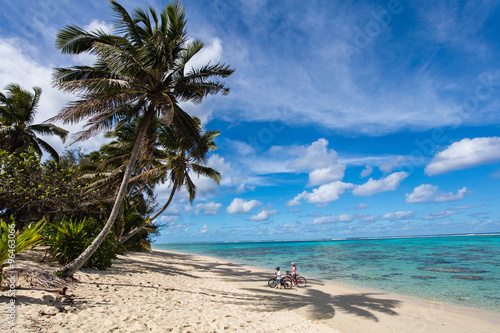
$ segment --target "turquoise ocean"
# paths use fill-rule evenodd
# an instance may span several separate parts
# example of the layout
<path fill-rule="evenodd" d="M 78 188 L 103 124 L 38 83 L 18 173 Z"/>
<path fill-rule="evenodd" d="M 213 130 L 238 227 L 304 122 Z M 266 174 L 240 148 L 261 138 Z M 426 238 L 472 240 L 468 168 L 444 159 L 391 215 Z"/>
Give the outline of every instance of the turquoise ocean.
<path fill-rule="evenodd" d="M 273 271 L 276 266 L 280 266 L 282 271 L 289 270 L 291 261 L 296 263 L 298 273 L 308 278 L 397 294 L 410 297 L 500 314 L 500 235 L 469 235 L 463 236 L 420 237 L 398 238 L 301 241 L 276 241 L 217 243 L 183 243 L 153 244 L 153 249 L 204 255 L 223 259 L 239 264 L 259 267 Z"/>

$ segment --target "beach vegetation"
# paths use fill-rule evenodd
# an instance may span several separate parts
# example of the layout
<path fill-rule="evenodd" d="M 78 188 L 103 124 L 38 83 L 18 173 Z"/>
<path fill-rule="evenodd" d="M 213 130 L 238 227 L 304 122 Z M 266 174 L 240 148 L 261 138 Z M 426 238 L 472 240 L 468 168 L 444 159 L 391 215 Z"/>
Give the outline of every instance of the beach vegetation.
<path fill-rule="evenodd" d="M 17 84 L 10 84 L 5 87 L 6 93 L 0 93 L 0 148 L 13 153 L 18 153 L 25 152 L 31 147 L 39 156 L 43 156 L 43 151 L 47 151 L 53 159 L 57 162 L 59 161 L 59 156 L 55 149 L 44 140 L 39 137 L 41 135 L 58 136 L 64 143 L 68 132 L 64 129 L 47 122 L 39 124 L 34 124 L 36 114 L 42 92 L 41 88 L 37 87 L 33 87 L 33 93 L 23 89 Z"/>
<path fill-rule="evenodd" d="M 51 256 L 51 260 L 55 260 L 64 265 L 72 261 L 82 253 L 94 239 L 100 229 L 99 223 L 91 218 L 78 221 L 63 221 L 45 225 L 41 233 L 43 237 L 43 244 L 49 247 L 48 252 Z M 83 267 L 99 269 L 105 269 L 110 267 L 117 254 L 118 250 L 115 239 L 114 234 L 111 232 L 96 252 L 84 263 Z"/>
<path fill-rule="evenodd" d="M 91 53 L 98 58 L 93 66 L 78 66 L 54 69 L 53 84 L 65 92 L 78 94 L 79 99 L 70 103 L 51 120 L 59 120 L 66 124 L 87 120 L 83 130 L 76 135 L 75 141 L 85 140 L 102 131 L 118 129 L 137 120 L 137 126 L 134 144 L 126 163 L 112 209 L 102 230 L 82 254 L 60 270 L 62 277 L 72 276 L 90 257 L 107 237 L 119 215 L 123 200 L 129 191 L 130 180 L 138 159 L 150 160 L 157 140 L 158 119 L 163 119 L 168 126 L 172 126 L 184 136 L 195 142 L 200 140 L 198 128 L 193 118 L 180 107 L 179 102 L 201 103 L 206 96 L 220 93 L 226 94 L 230 91 L 218 79 L 231 75 L 235 71 L 227 65 L 219 63 L 188 69 L 186 65 L 204 46 L 200 40 L 187 38 L 185 10 L 178 2 L 169 3 L 159 14 L 151 7 L 148 11 L 138 8 L 131 15 L 118 2 L 110 1 L 115 16 L 116 30 L 114 36 L 101 30 L 88 32 L 74 25 L 62 29 L 57 35 L 56 46 L 64 54 Z"/>
<path fill-rule="evenodd" d="M 12 217 L 10 225 L 3 220 L 5 219 L 0 219 L 0 284 L 3 276 L 3 268 L 7 266 L 14 266 L 15 262 L 15 255 L 18 253 L 35 246 L 43 240 L 40 232 L 44 224 L 45 220 L 41 220 L 35 224 L 31 224 L 25 228 L 22 232 L 18 230 L 16 232 L 16 224 L 14 219 Z"/>
<path fill-rule="evenodd" d="M 48 223 L 67 218 L 82 218 L 89 215 L 99 217 L 104 216 L 99 207 L 99 200 L 106 200 L 105 193 L 98 191 L 87 191 L 86 186 L 86 179 L 82 178 L 77 165 L 70 165 L 65 161 L 64 166 L 56 164 L 52 159 L 43 163 L 32 147 L 31 147 L 27 152 L 16 153 L 0 150 L 0 218 L 8 219 L 13 216 L 19 229 L 21 229 L 28 224 L 46 218 Z"/>

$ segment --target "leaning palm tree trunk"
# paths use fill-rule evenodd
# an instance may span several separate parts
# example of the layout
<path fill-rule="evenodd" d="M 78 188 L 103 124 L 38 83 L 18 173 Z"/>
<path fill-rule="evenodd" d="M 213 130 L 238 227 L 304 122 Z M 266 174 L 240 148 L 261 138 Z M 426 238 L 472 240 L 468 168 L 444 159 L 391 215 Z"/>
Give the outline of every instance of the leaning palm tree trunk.
<path fill-rule="evenodd" d="M 150 218 L 147 221 L 147 223 L 145 223 L 133 229 L 128 233 L 119 239 L 118 244 L 122 244 L 139 232 L 146 227 L 151 225 L 153 220 L 154 220 L 160 215 L 164 212 L 171 202 L 174 196 L 177 187 L 175 183 L 169 197 L 167 201 L 163 207 Z"/>
<path fill-rule="evenodd" d="M 112 210 L 104 227 L 98 235 L 83 253 L 82 253 L 72 262 L 60 269 L 61 277 L 72 277 L 76 271 L 78 271 L 85 263 L 91 257 L 101 244 L 109 233 L 114 223 L 118 216 L 122 202 L 126 194 L 127 190 L 134 167 L 141 149 L 142 143 L 153 115 L 153 110 L 149 110 L 146 115 L 137 137 L 136 142 L 132 151 L 131 156 L 126 168 L 125 173 Z"/>
<path fill-rule="evenodd" d="M 177 1 L 166 6 L 159 17 L 151 7 L 149 13 L 137 8 L 132 17 L 117 1 L 110 1 L 116 17 L 116 27 L 121 36 L 108 35 L 102 31 L 88 32 L 76 26 L 69 26 L 59 32 L 56 43 L 61 52 L 71 54 L 91 53 L 98 57 L 98 61 L 92 66 L 78 66 L 56 69 L 53 82 L 64 91 L 82 95 L 79 100 L 71 103 L 51 120 L 61 120 L 65 123 L 73 123 L 87 119 L 86 129 L 81 131 L 76 141 L 86 140 L 96 133 L 129 123 L 145 115 L 128 163 L 111 213 L 103 229 L 88 248 L 74 261 L 61 269 L 62 276 L 72 276 L 91 256 L 107 236 L 119 214 L 121 205 L 127 191 L 136 162 L 141 150 L 147 155 L 153 148 L 157 137 L 155 115 L 165 119 L 168 127 L 174 123 L 188 132 L 192 133 L 191 117 L 178 106 L 178 102 L 188 102 L 201 103 L 206 96 L 220 93 L 227 94 L 230 90 L 215 78 L 226 78 L 235 71 L 225 64 L 206 65 L 186 72 L 185 65 L 204 47 L 200 40 L 189 41 L 185 27 L 186 22 L 184 8 Z"/>

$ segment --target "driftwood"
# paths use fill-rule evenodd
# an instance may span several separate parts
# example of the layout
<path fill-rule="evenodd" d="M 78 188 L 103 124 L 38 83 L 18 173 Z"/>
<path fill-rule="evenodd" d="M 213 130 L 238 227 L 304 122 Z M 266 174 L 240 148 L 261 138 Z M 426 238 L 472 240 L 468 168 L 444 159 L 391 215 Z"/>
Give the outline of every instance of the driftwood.
<path fill-rule="evenodd" d="M 46 288 L 24 287 L 19 287 L 16 289 L 21 290 L 37 290 L 41 291 L 52 292 L 57 293 L 61 295 L 66 295 L 66 290 L 67 292 L 68 287 L 64 287 L 61 289 L 52 289 Z"/>
<path fill-rule="evenodd" d="M 34 290 L 38 290 L 50 292 L 54 292 L 65 295 L 67 289 L 69 284 L 67 281 L 56 276 L 53 272 L 39 269 L 31 269 L 15 268 L 4 272 L 5 275 L 10 276 L 15 275 L 16 279 L 15 285 L 17 289 Z"/>

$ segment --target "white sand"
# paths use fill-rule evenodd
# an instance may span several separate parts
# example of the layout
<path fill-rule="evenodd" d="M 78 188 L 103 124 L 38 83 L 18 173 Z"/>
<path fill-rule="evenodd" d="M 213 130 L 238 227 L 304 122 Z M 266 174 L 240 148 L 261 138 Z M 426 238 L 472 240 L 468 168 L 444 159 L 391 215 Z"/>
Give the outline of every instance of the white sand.
<path fill-rule="evenodd" d="M 487 333 L 500 331 L 500 316 L 486 314 L 361 290 L 310 280 L 307 288 L 286 290 L 270 289 L 266 282 L 274 272 L 250 267 L 244 267 L 214 258 L 160 251 L 153 254 L 132 253 L 120 257 L 107 271 L 83 270 L 74 275 L 80 282 L 71 286 L 66 296 L 41 291 L 17 290 L 15 332 L 274 332 L 278 331 L 295 332 L 399 332 L 462 332 Z M 19 266 L 33 266 L 28 254 Z M 7 321 L 6 314 L 1 312 L 0 327 L 4 327 Z M 6 308 L 8 299 L 2 295 L 2 304 Z"/>

